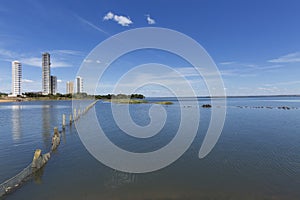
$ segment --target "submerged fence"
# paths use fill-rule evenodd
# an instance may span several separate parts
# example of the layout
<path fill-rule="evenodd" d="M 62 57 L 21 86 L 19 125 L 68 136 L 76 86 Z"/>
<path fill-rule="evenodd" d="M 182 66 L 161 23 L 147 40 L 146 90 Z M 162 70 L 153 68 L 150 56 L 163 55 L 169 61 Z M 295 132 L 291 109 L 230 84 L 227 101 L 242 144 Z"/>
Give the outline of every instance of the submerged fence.
<path fill-rule="evenodd" d="M 38 171 L 47 163 L 50 158 L 52 152 L 56 150 L 60 143 L 60 132 L 59 132 L 57 127 L 54 127 L 54 133 L 52 139 L 52 143 L 50 151 L 48 153 L 42 154 L 42 152 L 40 149 L 36 149 L 33 158 L 32 162 L 19 173 L 15 176 L 11 178 L 0 184 L 0 197 L 1 197 L 15 190 L 19 187 L 25 182 L 31 178 L 34 173 Z M 74 109 L 74 114 L 69 116 L 69 126 L 70 126 L 83 115 L 87 113 L 97 102 L 98 101 L 94 101 L 82 110 L 78 109 L 79 110 Z M 65 114 L 63 114 L 62 119 L 62 129 L 64 130 L 67 125 L 66 122 L 66 118 Z"/>

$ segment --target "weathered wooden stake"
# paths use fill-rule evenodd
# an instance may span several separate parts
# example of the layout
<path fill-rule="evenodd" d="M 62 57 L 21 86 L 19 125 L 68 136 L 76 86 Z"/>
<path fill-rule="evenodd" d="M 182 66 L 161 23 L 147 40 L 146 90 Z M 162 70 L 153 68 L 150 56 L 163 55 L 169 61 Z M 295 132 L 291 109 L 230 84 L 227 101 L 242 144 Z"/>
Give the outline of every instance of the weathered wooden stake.
<path fill-rule="evenodd" d="M 54 135 L 58 136 L 59 138 L 59 135 L 58 128 L 56 127 L 54 127 Z"/>
<path fill-rule="evenodd" d="M 70 113 L 69 118 L 69 123 L 72 124 L 72 115 Z"/>
<path fill-rule="evenodd" d="M 77 112 L 76 114 L 76 108 L 74 108 L 74 112 L 73 117 L 74 115 L 74 122 L 76 120 L 76 116 Z"/>
<path fill-rule="evenodd" d="M 62 116 L 62 128 L 65 129 L 66 121 L 66 117 L 64 113 Z"/>

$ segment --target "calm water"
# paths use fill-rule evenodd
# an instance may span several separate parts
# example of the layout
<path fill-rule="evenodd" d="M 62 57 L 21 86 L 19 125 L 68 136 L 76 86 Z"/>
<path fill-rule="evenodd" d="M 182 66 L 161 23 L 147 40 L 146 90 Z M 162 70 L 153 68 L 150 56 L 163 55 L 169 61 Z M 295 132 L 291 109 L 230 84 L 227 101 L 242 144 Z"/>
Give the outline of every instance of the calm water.
<path fill-rule="evenodd" d="M 27 182 L 15 192 L 5 197 L 5 199 L 146 199 L 280 199 L 300 199 L 300 98 L 296 97 L 274 98 L 232 98 L 228 99 L 227 115 L 224 129 L 218 143 L 209 155 L 203 159 L 198 159 L 198 153 L 208 126 L 210 117 L 210 109 L 196 108 L 196 102 L 189 101 L 190 106 L 183 109 L 199 109 L 201 118 L 199 123 L 200 127 L 196 138 L 190 148 L 181 158 L 171 165 L 161 170 L 145 174 L 130 174 L 121 172 L 108 168 L 93 158 L 87 151 L 81 142 L 74 126 L 68 127 L 62 135 L 61 145 L 41 172 Z M 49 150 L 54 126 L 61 126 L 61 117 L 63 113 L 67 114 L 71 113 L 71 101 L 66 101 L 41 102 L 1 103 L 0 109 L 0 183 L 15 175 L 30 163 L 35 149 L 40 148 L 45 152 Z M 180 113 L 179 104 L 173 99 L 168 99 L 174 101 L 173 105 L 165 106 L 168 116 L 165 126 L 157 136 L 142 140 L 127 136 L 120 130 L 113 120 L 109 103 L 97 102 L 96 107 L 97 114 L 101 125 L 110 139 L 116 144 L 124 149 L 136 152 L 143 152 L 152 151 L 160 148 L 172 140 L 177 130 L 180 119 Z M 139 105 L 130 105 L 132 118 L 138 125 L 147 125 L 150 119 L 148 115 L 149 103 Z M 289 110 L 260 108 L 252 108 L 257 106 L 288 106 L 298 108 Z M 209 99 L 200 99 L 200 104 L 209 103 Z M 240 108 L 236 106 L 250 106 L 247 108 Z M 153 101 L 162 99 L 149 99 Z"/>

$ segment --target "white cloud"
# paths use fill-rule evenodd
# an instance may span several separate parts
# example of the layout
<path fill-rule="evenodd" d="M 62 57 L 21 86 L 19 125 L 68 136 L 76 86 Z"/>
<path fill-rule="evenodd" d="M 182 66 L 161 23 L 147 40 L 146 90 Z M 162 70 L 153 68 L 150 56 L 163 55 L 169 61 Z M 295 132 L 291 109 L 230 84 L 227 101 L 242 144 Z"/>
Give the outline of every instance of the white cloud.
<path fill-rule="evenodd" d="M 103 20 L 110 20 L 114 18 L 114 14 L 112 12 L 108 12 L 103 18 Z"/>
<path fill-rule="evenodd" d="M 58 83 L 62 83 L 63 81 L 60 79 L 57 80 Z"/>
<path fill-rule="evenodd" d="M 300 62 L 300 52 L 294 52 L 296 53 L 292 53 L 282 56 L 279 57 L 279 58 L 268 60 L 268 62 L 277 63 L 291 63 Z"/>
<path fill-rule="evenodd" d="M 42 67 L 42 58 L 40 57 L 29 57 L 31 58 L 26 58 L 20 59 L 20 61 L 22 64 L 38 67 Z M 68 63 L 63 61 L 61 61 L 54 59 L 50 59 L 52 60 L 51 63 L 51 68 L 66 67 L 70 67 L 72 66 Z"/>
<path fill-rule="evenodd" d="M 234 61 L 230 61 L 228 62 L 224 62 L 218 63 L 221 65 L 231 65 L 237 63 Z"/>
<path fill-rule="evenodd" d="M 71 64 L 64 61 L 60 61 L 53 59 L 52 58 L 51 64 L 51 68 L 67 67 L 72 67 L 72 65 Z"/>
<path fill-rule="evenodd" d="M 0 49 L 0 56 L 3 57 L 7 57 L 12 58 L 16 56 L 17 55 L 13 52 L 8 50 L 2 49 Z"/>
<path fill-rule="evenodd" d="M 22 83 L 33 83 L 35 81 L 28 79 L 22 79 Z"/>
<path fill-rule="evenodd" d="M 278 87 L 274 86 L 270 87 L 258 87 L 257 90 L 258 90 L 271 93 L 275 93 L 280 91 L 280 89 Z"/>
<path fill-rule="evenodd" d="M 155 20 L 150 17 L 150 15 L 145 15 L 147 16 L 146 20 L 147 18 L 147 23 L 150 25 L 156 24 Z"/>
<path fill-rule="evenodd" d="M 42 63 L 41 58 L 33 57 L 31 58 L 26 58 L 20 59 L 20 62 L 23 64 L 33 66 L 41 67 Z"/>
<path fill-rule="evenodd" d="M 128 26 L 133 23 L 130 19 L 130 18 L 124 16 L 120 16 L 116 15 L 114 17 L 114 21 L 115 21 L 119 24 L 123 26 Z"/>
<path fill-rule="evenodd" d="M 272 83 L 264 84 L 264 86 L 268 87 L 276 85 L 278 86 L 293 85 L 300 85 L 300 81 L 296 80 L 295 81 L 291 81 L 281 82 L 276 82 Z"/>
<path fill-rule="evenodd" d="M 14 60 L 18 60 L 23 64 L 21 65 L 26 65 L 38 67 L 41 67 L 42 63 L 42 56 L 38 57 L 32 56 L 34 54 L 26 54 L 10 51 L 11 50 L 0 49 L 0 60 L 4 60 L 5 61 L 10 62 Z M 52 54 L 56 54 L 61 59 L 52 58 L 51 56 L 51 66 L 52 68 L 61 67 L 71 67 L 72 65 L 64 60 L 68 60 L 68 56 L 75 56 L 82 55 L 82 52 L 78 51 L 70 50 L 51 50 L 53 51 L 48 51 Z"/>
<path fill-rule="evenodd" d="M 73 56 L 83 55 L 83 52 L 74 50 L 62 49 L 64 50 L 55 50 L 49 51 L 50 54 L 65 55 L 75 55 Z"/>
<path fill-rule="evenodd" d="M 128 26 L 133 23 L 130 18 L 125 16 L 119 15 L 117 15 L 111 12 L 108 12 L 103 18 L 103 20 L 113 20 L 122 26 Z"/>
<path fill-rule="evenodd" d="M 88 63 L 92 63 L 94 61 L 90 59 L 84 59 L 84 61 L 82 62 Z"/>

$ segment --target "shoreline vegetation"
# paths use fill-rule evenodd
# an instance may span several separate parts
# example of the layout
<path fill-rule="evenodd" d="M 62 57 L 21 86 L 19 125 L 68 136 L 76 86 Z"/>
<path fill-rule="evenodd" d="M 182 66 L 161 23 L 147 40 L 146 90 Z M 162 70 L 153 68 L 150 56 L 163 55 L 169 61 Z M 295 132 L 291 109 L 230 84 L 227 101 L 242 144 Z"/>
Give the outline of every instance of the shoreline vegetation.
<path fill-rule="evenodd" d="M 103 99 L 103 101 L 108 102 L 122 104 L 137 104 L 148 103 L 148 101 L 139 99 Z"/>
<path fill-rule="evenodd" d="M 42 95 L 40 92 L 38 93 L 31 92 L 27 93 L 23 93 L 23 95 L 16 97 L 9 97 L 8 94 L 0 92 L 0 103 L 14 102 L 33 101 L 50 101 L 69 100 L 73 100 L 92 99 L 101 100 L 105 102 L 115 103 L 120 104 L 148 104 L 171 105 L 174 103 L 171 101 L 150 101 L 146 100 L 144 95 L 140 94 L 130 94 L 132 95 L 121 94 L 93 95 L 89 95 L 86 93 L 66 94 L 46 95 Z M 255 107 L 247 106 L 235 106 L 238 108 L 243 108 L 258 109 L 256 108 L 264 109 L 262 108 L 271 109 L 279 109 L 286 110 L 299 109 L 298 107 L 278 106 L 280 107 L 260 106 L 253 106 Z M 243 98 L 272 97 L 300 97 L 300 95 L 271 95 L 269 96 L 229 96 L 226 98 Z M 210 108 L 213 106 L 209 104 L 204 104 L 200 107 L 205 108 Z M 222 98 L 220 97 L 197 97 L 200 98 Z"/>
<path fill-rule="evenodd" d="M 170 101 L 152 102 L 145 100 L 145 96 L 141 94 L 134 94 L 128 95 L 124 94 L 120 94 L 114 95 L 116 94 L 98 95 L 88 95 L 87 93 L 73 94 L 65 94 L 47 95 L 43 95 L 39 93 L 25 93 L 21 96 L 15 97 L 8 97 L 8 94 L 0 94 L 0 103 L 9 102 L 13 102 L 34 101 L 51 101 L 79 99 L 94 99 L 101 100 L 107 102 L 122 104 L 143 104 L 150 103 L 164 105 L 171 105 L 174 103 Z"/>
<path fill-rule="evenodd" d="M 118 99 L 118 100 L 122 99 L 130 99 L 132 103 L 133 102 L 136 103 L 146 101 L 146 100 L 140 101 L 143 99 L 145 99 L 145 96 L 141 94 L 133 94 L 129 95 L 121 94 L 113 95 L 115 94 L 101 95 L 89 95 L 86 93 L 66 94 L 59 94 L 59 93 L 55 95 L 43 95 L 40 93 L 35 93 L 32 92 L 28 93 L 22 93 L 24 94 L 16 97 L 9 97 L 8 94 L 2 93 L 0 93 L 0 103 L 3 102 L 12 102 L 33 101 L 47 101 L 68 100 L 74 100 L 79 99 L 77 100 L 86 99 L 90 99 L 103 100 L 105 101 L 113 99 Z M 126 102 L 123 100 L 124 104 Z"/>

